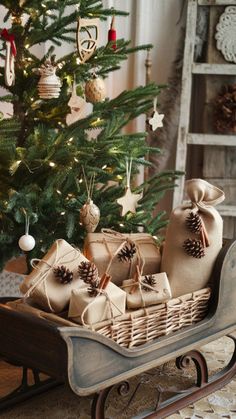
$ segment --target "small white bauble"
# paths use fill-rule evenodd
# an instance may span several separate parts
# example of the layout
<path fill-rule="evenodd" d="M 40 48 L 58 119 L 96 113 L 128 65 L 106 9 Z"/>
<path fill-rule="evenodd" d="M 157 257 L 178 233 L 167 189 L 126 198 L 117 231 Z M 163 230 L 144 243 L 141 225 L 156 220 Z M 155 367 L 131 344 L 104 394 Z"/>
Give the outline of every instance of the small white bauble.
<path fill-rule="evenodd" d="M 35 241 L 34 237 L 28 234 L 24 234 L 26 235 L 21 236 L 18 242 L 18 244 L 21 250 L 26 251 L 31 251 L 35 246 Z"/>

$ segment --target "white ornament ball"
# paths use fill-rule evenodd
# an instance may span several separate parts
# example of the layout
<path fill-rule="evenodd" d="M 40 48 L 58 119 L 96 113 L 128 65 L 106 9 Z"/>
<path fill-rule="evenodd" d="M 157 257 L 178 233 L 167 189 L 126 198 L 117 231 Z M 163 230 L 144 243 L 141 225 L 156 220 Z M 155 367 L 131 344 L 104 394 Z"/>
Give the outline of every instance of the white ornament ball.
<path fill-rule="evenodd" d="M 100 78 L 96 77 L 86 82 L 85 87 L 85 93 L 86 99 L 88 102 L 95 103 L 104 101 L 104 100 L 106 96 L 106 89 L 104 81 Z"/>
<path fill-rule="evenodd" d="M 21 250 L 26 251 L 31 251 L 35 246 L 35 241 L 34 237 L 28 234 L 24 234 L 26 235 L 21 236 L 18 242 L 18 244 Z"/>

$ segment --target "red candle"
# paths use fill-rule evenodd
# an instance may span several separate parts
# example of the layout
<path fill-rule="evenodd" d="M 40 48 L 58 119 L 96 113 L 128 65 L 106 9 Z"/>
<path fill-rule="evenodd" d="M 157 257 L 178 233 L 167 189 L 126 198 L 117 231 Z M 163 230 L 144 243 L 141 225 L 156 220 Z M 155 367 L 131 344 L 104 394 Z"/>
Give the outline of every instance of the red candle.
<path fill-rule="evenodd" d="M 116 49 L 116 37 L 115 20 L 115 16 L 113 16 L 112 19 L 110 27 L 108 34 L 108 42 L 112 42 L 112 48 L 115 49 Z"/>

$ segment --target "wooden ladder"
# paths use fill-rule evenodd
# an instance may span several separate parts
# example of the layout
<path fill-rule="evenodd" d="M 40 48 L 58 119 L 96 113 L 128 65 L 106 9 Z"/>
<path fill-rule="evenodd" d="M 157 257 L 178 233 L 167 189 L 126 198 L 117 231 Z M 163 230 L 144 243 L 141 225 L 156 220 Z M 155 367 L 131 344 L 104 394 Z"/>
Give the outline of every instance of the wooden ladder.
<path fill-rule="evenodd" d="M 211 105 L 213 98 L 217 96 L 219 86 L 228 81 L 236 83 L 236 64 L 232 64 L 226 61 L 220 51 L 217 51 L 215 37 L 215 27 L 219 17 L 225 10 L 226 6 L 236 6 L 236 0 L 188 0 L 188 6 L 183 68 L 182 79 L 182 87 L 180 103 L 180 116 L 176 154 L 176 170 L 180 170 L 186 172 L 188 160 L 188 165 L 194 164 L 194 160 L 190 153 L 195 155 L 196 146 L 200 146 L 202 155 L 201 170 L 202 174 L 198 172 L 198 177 L 203 177 L 220 187 L 224 187 L 227 197 L 226 204 L 216 207 L 220 210 L 221 215 L 228 218 L 228 230 L 236 233 L 236 169 L 231 169 L 231 176 L 226 173 L 230 172 L 227 161 L 230 162 L 229 153 L 231 154 L 231 165 L 235 165 L 236 159 L 236 148 L 232 149 L 236 144 L 236 135 L 228 135 L 215 134 L 212 125 L 212 105 Z M 208 41 L 206 51 L 203 60 L 206 62 L 195 62 L 194 55 L 196 40 L 197 19 L 199 8 L 204 6 L 209 6 L 209 20 Z M 175 189 L 173 199 L 173 208 L 181 203 L 183 199 L 183 195 L 185 178 L 191 177 L 187 171 L 186 175 L 181 178 L 179 182 L 179 187 Z M 203 98 L 201 109 L 194 109 L 194 104 L 195 96 L 198 96 L 198 81 L 200 88 L 204 90 L 204 100 Z M 199 113 L 199 128 L 197 125 L 195 116 L 194 129 L 192 129 L 192 120 L 194 111 Z M 215 170 L 210 170 L 212 166 Z"/>

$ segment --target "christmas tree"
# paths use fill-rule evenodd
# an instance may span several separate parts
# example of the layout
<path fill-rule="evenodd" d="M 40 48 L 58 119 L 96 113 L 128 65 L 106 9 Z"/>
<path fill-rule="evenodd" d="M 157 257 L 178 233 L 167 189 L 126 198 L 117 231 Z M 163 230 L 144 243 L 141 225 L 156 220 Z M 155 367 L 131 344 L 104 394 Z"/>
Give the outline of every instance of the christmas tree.
<path fill-rule="evenodd" d="M 98 20 L 102 31 L 103 21 L 117 15 L 127 15 L 122 11 L 104 8 L 100 0 L 44 0 L 40 2 L 33 0 L 2 0 L 1 4 L 6 8 L 5 21 L 11 20 L 11 29 L 1 29 L 1 56 L 8 67 L 4 77 L 4 68 L 0 68 L 0 86 L 5 89 L 0 101 L 13 103 L 14 116 L 0 121 L 0 178 L 1 268 L 7 260 L 21 252 L 17 242 L 30 224 L 29 234 L 35 237 L 36 247 L 28 253 L 29 257 L 40 257 L 57 238 L 63 238 L 80 247 L 87 232 L 79 217 L 84 204 L 91 206 L 90 197 L 100 210 L 99 230 L 104 227 L 111 228 L 125 232 L 136 231 L 141 227 L 153 235 L 167 223 L 162 212 L 152 217 L 153 211 L 166 190 L 174 188 L 175 172 L 158 173 L 137 186 L 132 183 L 141 166 L 149 167 L 151 163 L 143 157 L 151 153 L 158 153 L 160 149 L 148 147 L 145 133 L 130 133 L 124 130 L 129 121 L 149 111 L 161 89 L 155 83 L 120 93 L 116 98 L 109 100 L 109 92 L 105 95 L 103 89 L 103 81 L 110 72 L 119 69 L 121 61 L 140 49 L 149 49 L 151 45 L 130 47 L 130 43 L 122 39 L 114 40 L 114 29 L 111 29 L 111 36 L 106 45 L 100 46 L 90 39 L 88 33 Z M 127 186 L 127 164 L 131 177 L 131 195 L 137 195 L 138 205 L 136 211 L 128 211 L 122 216 L 118 199 L 124 196 Z M 59 46 L 63 43 L 75 43 L 77 32 L 79 50 L 57 59 L 54 53 L 54 45 Z M 32 47 L 48 41 L 52 42 L 42 59 L 34 55 Z M 86 104 L 83 98 L 85 90 L 87 101 L 93 102 L 93 108 L 86 112 Z M 67 106 L 72 97 L 80 103 L 83 111 L 77 105 Z M 11 80 L 11 67 L 13 61 L 15 70 L 15 80 Z M 86 46 L 81 40 L 85 33 L 89 39 Z"/>

